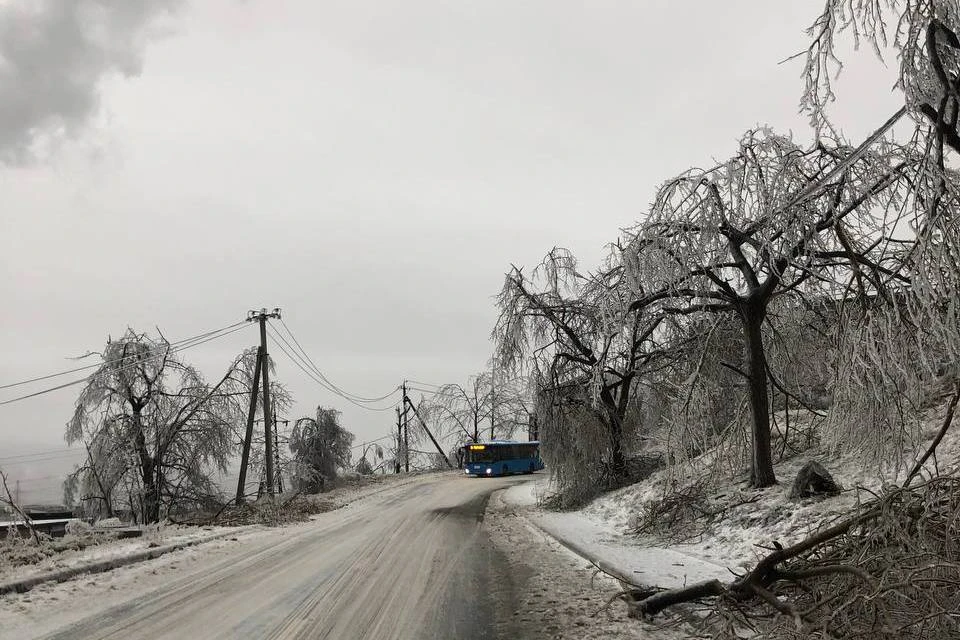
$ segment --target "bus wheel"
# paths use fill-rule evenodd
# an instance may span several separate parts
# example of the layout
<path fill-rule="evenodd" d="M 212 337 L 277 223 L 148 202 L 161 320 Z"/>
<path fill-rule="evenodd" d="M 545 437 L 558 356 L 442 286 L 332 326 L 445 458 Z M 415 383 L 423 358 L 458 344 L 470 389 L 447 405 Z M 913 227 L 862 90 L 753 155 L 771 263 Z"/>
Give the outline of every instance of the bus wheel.
<path fill-rule="evenodd" d="M 526 474 L 530 474 L 534 473 L 535 469 L 535 467 L 533 463 L 530 463 L 528 471 L 524 472 Z"/>
<path fill-rule="evenodd" d="M 507 465 L 504 465 L 502 466 L 501 475 L 507 475 L 508 473 L 508 469 Z"/>

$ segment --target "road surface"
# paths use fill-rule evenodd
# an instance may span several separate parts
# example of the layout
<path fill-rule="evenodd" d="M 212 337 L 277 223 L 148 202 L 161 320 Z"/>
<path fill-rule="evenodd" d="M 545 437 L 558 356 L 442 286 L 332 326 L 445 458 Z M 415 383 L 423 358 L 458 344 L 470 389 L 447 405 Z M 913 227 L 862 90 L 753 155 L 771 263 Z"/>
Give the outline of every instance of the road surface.
<path fill-rule="evenodd" d="M 493 491 L 527 479 L 523 477 L 496 479 L 454 477 L 447 475 L 394 488 L 318 518 L 265 545 L 251 545 L 224 561 L 180 576 L 165 587 L 85 618 L 45 637 L 65 640 L 99 638 L 212 638 L 453 639 L 509 637 L 514 585 L 504 556 L 496 550 L 482 524 L 485 507 Z"/>

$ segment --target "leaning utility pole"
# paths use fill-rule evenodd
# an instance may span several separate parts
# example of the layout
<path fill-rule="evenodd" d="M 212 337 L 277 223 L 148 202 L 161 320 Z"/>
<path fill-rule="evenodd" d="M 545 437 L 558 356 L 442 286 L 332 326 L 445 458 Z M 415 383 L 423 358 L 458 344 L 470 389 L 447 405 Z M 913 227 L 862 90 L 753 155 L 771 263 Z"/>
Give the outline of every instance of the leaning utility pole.
<path fill-rule="evenodd" d="M 428 428 L 425 421 L 407 396 L 404 389 L 404 394 L 403 399 L 405 404 L 412 410 L 414 414 L 420 421 L 422 427 L 429 437 L 442 458 L 449 468 L 453 468 L 453 466 L 444 452 L 442 448 Z"/>
<path fill-rule="evenodd" d="M 408 403 L 406 381 L 404 381 L 402 385 L 402 394 L 404 401 L 403 416 L 403 438 L 405 465 L 405 472 L 409 474 L 409 453 L 408 430 L 409 420 L 408 422 L 407 408 L 406 403 Z"/>
<path fill-rule="evenodd" d="M 236 496 L 236 504 L 241 505 L 244 500 L 247 469 L 252 438 L 256 407 L 260 381 L 261 369 L 263 361 L 262 356 L 263 352 L 262 347 L 258 347 L 253 379 L 251 389 L 251 395 L 247 420 L 245 438 L 243 444 L 241 463 Z"/>
<path fill-rule="evenodd" d="M 263 366 L 262 366 L 263 410 L 265 434 L 265 466 L 267 489 L 268 496 L 272 499 L 274 495 L 274 465 L 273 454 L 274 444 L 272 433 L 269 386 L 269 358 L 266 343 L 266 321 L 270 318 L 280 318 L 280 308 L 275 308 L 269 313 L 265 307 L 259 311 L 249 311 L 247 321 L 258 321 L 260 326 L 261 348 Z"/>

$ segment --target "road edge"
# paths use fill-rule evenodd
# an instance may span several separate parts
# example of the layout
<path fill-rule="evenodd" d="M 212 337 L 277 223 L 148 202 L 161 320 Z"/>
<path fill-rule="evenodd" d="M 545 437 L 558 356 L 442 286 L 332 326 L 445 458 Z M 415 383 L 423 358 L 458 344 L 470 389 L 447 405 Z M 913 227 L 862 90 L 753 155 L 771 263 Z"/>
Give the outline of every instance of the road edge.
<path fill-rule="evenodd" d="M 548 527 L 541 524 L 529 515 L 524 508 L 505 499 L 504 493 L 510 489 L 502 489 L 494 493 L 502 505 L 511 507 L 513 515 L 521 518 L 532 528 L 549 538 L 553 540 L 566 549 L 595 566 L 596 568 L 617 580 L 637 588 L 643 589 L 655 587 L 637 582 L 636 578 L 629 575 L 579 544 L 565 537 Z"/>
<path fill-rule="evenodd" d="M 577 543 L 563 537 L 543 526 L 525 515 L 518 514 L 530 525 L 538 531 L 547 536 L 571 552 L 594 565 L 596 568 L 612 577 L 633 587 L 644 589 L 654 587 L 640 583 L 633 577 L 629 576 L 597 555 L 589 551 Z"/>
<path fill-rule="evenodd" d="M 58 583 L 67 581 L 80 575 L 101 573 L 129 565 L 160 557 L 175 551 L 220 539 L 243 532 L 253 527 L 244 527 L 196 539 L 183 541 L 150 548 L 123 556 L 88 563 L 0 583 L 0 595 L 6 595 L 12 593 L 26 593 L 38 585 L 50 582 Z"/>

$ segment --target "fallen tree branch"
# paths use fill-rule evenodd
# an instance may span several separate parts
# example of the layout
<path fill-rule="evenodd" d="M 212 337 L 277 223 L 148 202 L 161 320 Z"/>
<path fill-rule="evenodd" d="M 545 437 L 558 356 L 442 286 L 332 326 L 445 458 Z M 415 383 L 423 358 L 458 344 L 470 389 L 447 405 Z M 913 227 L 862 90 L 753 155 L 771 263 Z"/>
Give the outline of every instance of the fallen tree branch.
<path fill-rule="evenodd" d="M 714 638 L 741 638 L 743 630 L 758 638 L 784 640 L 815 638 L 864 638 L 894 640 L 905 638 L 944 639 L 960 637 L 960 619 L 954 614 L 960 607 L 960 532 L 960 477 L 935 478 L 908 488 L 894 487 L 880 494 L 857 512 L 787 547 L 775 542 L 753 568 L 727 583 L 711 580 L 652 594 L 638 602 L 627 602 L 630 617 L 650 617 L 678 604 L 711 600 L 713 613 L 700 620 L 712 627 Z"/>
<path fill-rule="evenodd" d="M 701 582 L 683 588 L 664 590 L 634 604 L 635 609 L 631 611 L 631 617 L 651 617 L 667 608 L 681 603 L 694 601 L 705 597 L 725 595 L 728 589 L 717 579 Z"/>
<path fill-rule="evenodd" d="M 908 475 L 903 484 L 903 488 L 908 488 L 915 476 L 919 473 L 930 456 L 933 455 L 941 441 L 945 435 L 951 424 L 956 407 L 960 398 L 960 379 L 956 384 L 956 390 L 951 400 L 942 424 L 936 436 L 926 451 L 917 462 Z"/>

